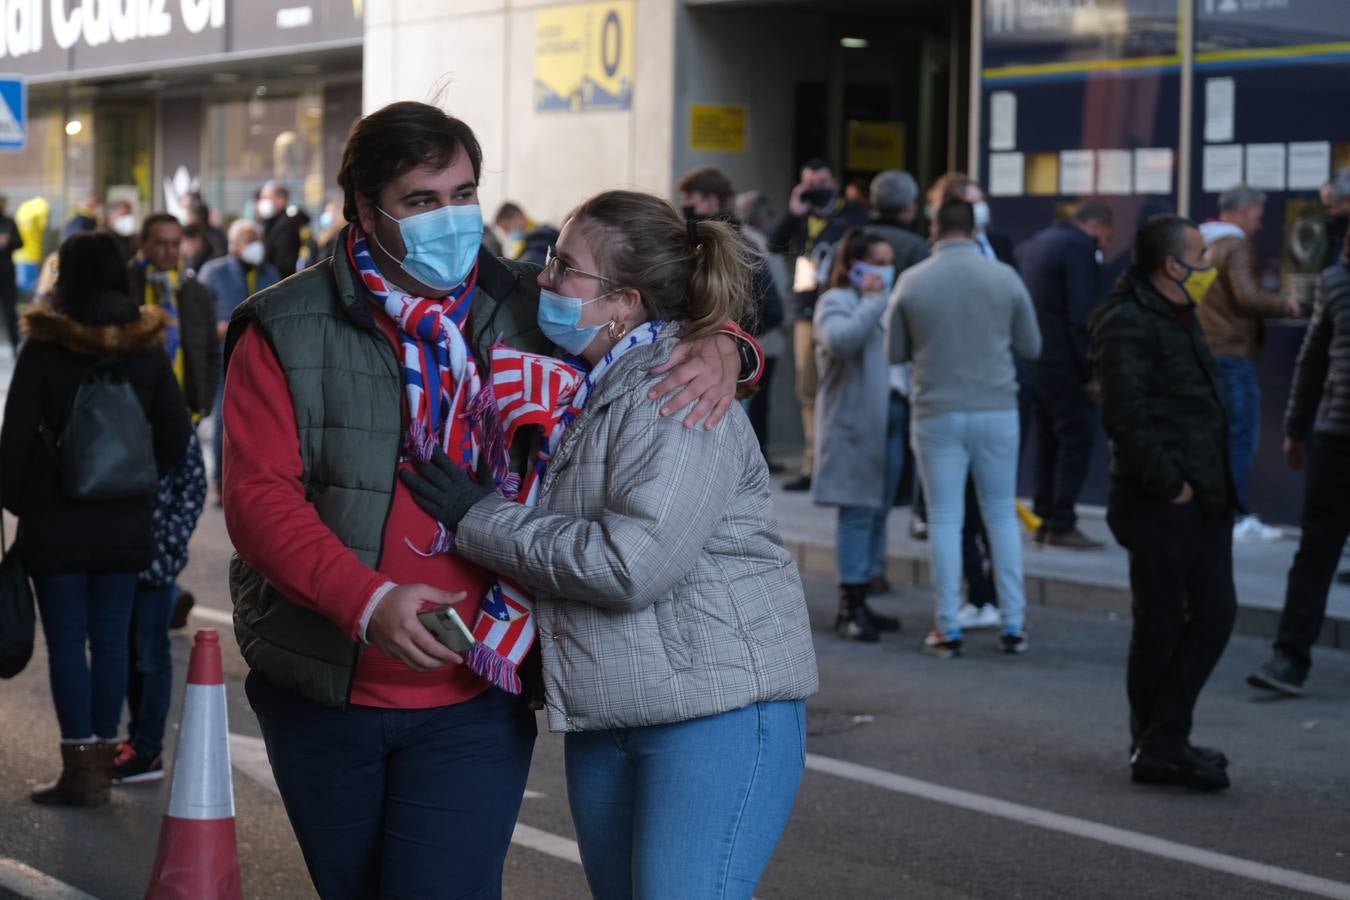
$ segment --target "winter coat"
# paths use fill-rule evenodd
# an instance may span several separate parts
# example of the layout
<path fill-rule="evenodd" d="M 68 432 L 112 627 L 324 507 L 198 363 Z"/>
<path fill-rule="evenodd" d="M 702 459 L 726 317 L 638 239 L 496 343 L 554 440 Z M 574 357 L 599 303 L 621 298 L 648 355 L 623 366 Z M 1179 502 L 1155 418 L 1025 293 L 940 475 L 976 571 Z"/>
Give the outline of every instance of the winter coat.
<path fill-rule="evenodd" d="M 686 429 L 678 420 L 662 416 L 646 392 L 659 378 L 647 370 L 667 358 L 678 337 L 672 326 L 657 344 L 628 351 L 601 379 L 585 408 L 562 438 L 542 483 L 538 506 L 533 509 L 493 494 L 474 505 L 456 529 L 456 552 L 493 571 L 507 573 L 535 593 L 550 729 L 560 732 L 649 726 L 713 715 L 763 701 L 801 699 L 816 691 L 818 681 L 810 628 L 799 572 L 781 541 L 773 515 L 768 473 L 747 417 L 737 406 L 714 430 Z"/>
<path fill-rule="evenodd" d="M 32 575 L 74 572 L 140 571 L 151 564 L 153 496 L 121 501 L 87 502 L 68 499 L 61 488 L 58 460 L 39 432 L 41 423 L 57 436 L 64 431 L 79 384 L 94 364 L 111 356 L 118 359 L 125 377 L 134 387 L 153 431 L 157 468 L 163 477 L 184 457 L 192 426 L 163 344 L 168 318 L 163 309 L 137 306 L 124 294 L 108 293 L 97 297 L 84 321 L 78 321 L 48 307 L 35 306 L 24 315 L 29 337 L 17 360 L 9 390 L 0 438 L 0 501 L 20 519 L 24 557 Z"/>
<path fill-rule="evenodd" d="M 1259 280 L 1255 250 L 1251 241 L 1237 226 L 1223 222 L 1207 222 L 1200 228 L 1207 244 L 1209 261 L 1216 267 L 1218 276 L 1198 307 L 1199 318 L 1214 356 L 1254 358 L 1261 346 L 1263 335 L 1263 319 L 1289 316 L 1289 304 L 1281 295 L 1263 289 Z"/>
<path fill-rule="evenodd" d="M 862 296 L 853 288 L 833 288 L 822 295 L 815 307 L 814 328 L 815 351 L 819 378 L 815 402 L 816 431 L 815 464 L 812 480 L 813 501 L 822 505 L 882 507 L 886 457 L 886 424 L 889 407 L 889 365 L 886 355 L 883 317 L 889 299 L 885 292 Z"/>
<path fill-rule="evenodd" d="M 263 223 L 264 263 L 273 266 L 283 279 L 295 273 L 302 248 L 302 241 L 299 223 L 284 212 L 280 212 Z"/>
<path fill-rule="evenodd" d="M 1042 349 L 1037 366 L 1071 369 L 1081 384 L 1092 379 L 1087 324 L 1091 312 L 1106 294 L 1096 240 L 1072 222 L 1060 222 L 1039 232 L 1017 249 L 1018 270 L 1033 300 L 1042 337 Z M 1071 380 L 1065 387 L 1078 388 Z"/>
<path fill-rule="evenodd" d="M 1285 418 L 1285 435 L 1302 441 L 1312 433 L 1350 437 L 1350 258 L 1342 258 L 1341 262 L 1323 272 L 1319 279 L 1313 313 L 1296 365 Z"/>
<path fill-rule="evenodd" d="M 214 306 L 214 315 L 217 322 L 229 322 L 234 310 L 252 295 L 276 284 L 280 279 L 275 269 L 266 264 L 256 267 L 253 290 L 249 291 L 248 267 L 234 255 L 231 254 L 209 261 L 198 274 L 198 279 L 210 292 Z"/>
<path fill-rule="evenodd" d="M 1128 270 L 1092 317 L 1090 324 L 1093 370 L 1101 388 L 1100 401 L 1103 423 L 1111 442 L 1112 493 L 1171 502 L 1190 484 L 1201 512 L 1210 517 L 1220 517 L 1235 509 L 1236 497 L 1231 474 L 1228 419 L 1214 361 L 1191 305 L 1179 306 L 1166 300 L 1147 280 Z"/>
<path fill-rule="evenodd" d="M 210 291 L 194 277 L 182 273 L 173 299 L 178 312 L 179 337 L 184 357 L 184 376 L 180 386 L 189 411 L 199 417 L 209 415 L 213 408 L 221 373 L 219 340 L 213 300 Z M 141 260 L 133 260 L 128 267 L 128 278 L 131 298 L 138 303 L 146 303 L 147 266 Z"/>

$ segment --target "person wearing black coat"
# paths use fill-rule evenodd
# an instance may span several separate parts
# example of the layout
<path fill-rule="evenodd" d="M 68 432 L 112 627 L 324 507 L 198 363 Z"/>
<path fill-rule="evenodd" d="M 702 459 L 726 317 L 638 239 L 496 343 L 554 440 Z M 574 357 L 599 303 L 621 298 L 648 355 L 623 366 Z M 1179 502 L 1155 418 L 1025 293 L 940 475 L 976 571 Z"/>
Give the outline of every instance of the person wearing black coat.
<path fill-rule="evenodd" d="M 289 193 L 283 185 L 270 180 L 261 189 L 256 207 L 259 221 L 263 228 L 264 261 L 275 268 L 283 279 L 295 273 L 302 249 L 301 225 L 288 213 Z"/>
<path fill-rule="evenodd" d="M 1285 416 L 1284 454 L 1292 469 L 1307 468 L 1299 548 L 1288 576 L 1285 599 L 1271 658 L 1248 675 L 1248 684 L 1287 696 L 1300 695 L 1311 666 L 1312 647 L 1321 634 L 1330 586 L 1350 530 L 1350 235 L 1343 242 L 1340 260 L 1321 274 L 1311 321 L 1298 357 Z"/>
<path fill-rule="evenodd" d="M 51 687 L 61 733 L 62 774 L 56 782 L 33 791 L 34 802 L 91 805 L 107 802 L 121 710 L 127 683 L 129 629 L 139 570 L 151 564 L 154 496 L 103 502 L 73 500 L 63 493 L 58 459 L 39 427 L 59 436 L 64 432 L 80 383 L 95 365 L 112 360 L 121 376 L 133 386 L 153 432 L 156 467 L 163 476 L 183 458 L 192 425 L 163 346 L 168 317 L 158 308 L 139 309 L 128 295 L 124 261 L 112 236 L 97 233 L 72 236 L 61 245 L 54 307 L 36 306 L 23 317 L 29 334 L 12 374 L 0 436 L 0 503 L 19 518 L 20 551 L 33 580 L 48 650 Z"/>
<path fill-rule="evenodd" d="M 1101 250 L 1109 242 L 1114 218 L 1109 206 L 1091 200 L 1080 205 L 1070 220 L 1058 222 L 1034 235 L 1017 249 L 1018 268 L 1034 301 L 1044 343 L 1040 358 L 1029 367 L 1034 379 L 1036 443 L 1035 466 L 1035 514 L 1044 521 L 1036 539 L 1053 546 L 1082 550 L 1102 549 L 1103 544 L 1084 535 L 1077 527 L 1076 503 L 1087 479 L 1097 430 L 1095 389 L 1089 357 L 1087 320 L 1106 292 L 1102 280 Z"/>
<path fill-rule="evenodd" d="M 1090 318 L 1091 354 L 1105 429 L 1111 440 L 1111 481 L 1106 520 L 1119 543 L 1129 551 L 1133 627 L 1128 660 L 1127 691 L 1131 713 L 1131 767 L 1134 780 L 1212 790 L 1228 787 L 1227 760 L 1222 753 L 1190 744 L 1194 707 L 1230 636 L 1237 610 L 1232 568 L 1232 523 L 1237 502 L 1229 455 L 1228 418 L 1214 360 L 1195 311 L 1215 277 L 1202 235 L 1193 221 L 1174 216 L 1158 216 L 1146 223 L 1135 239 L 1134 264 Z"/>

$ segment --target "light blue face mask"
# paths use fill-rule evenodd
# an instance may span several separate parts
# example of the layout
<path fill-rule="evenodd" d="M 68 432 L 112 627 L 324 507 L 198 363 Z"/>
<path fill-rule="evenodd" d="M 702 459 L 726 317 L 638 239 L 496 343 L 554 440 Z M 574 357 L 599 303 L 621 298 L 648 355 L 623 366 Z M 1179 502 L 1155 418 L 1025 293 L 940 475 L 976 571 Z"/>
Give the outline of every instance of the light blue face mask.
<path fill-rule="evenodd" d="M 850 279 L 855 288 L 861 291 L 864 282 L 868 274 L 874 273 L 880 276 L 883 282 L 883 293 L 889 295 L 894 285 L 896 277 L 896 270 L 894 266 L 877 266 L 861 261 L 857 261 L 850 271 Z"/>
<path fill-rule="evenodd" d="M 378 207 L 380 213 L 397 223 L 407 253 L 399 265 L 407 275 L 435 291 L 450 291 L 465 280 L 477 259 L 483 236 L 481 208 L 476 204 L 455 206 L 444 206 L 401 219 L 396 218 Z M 380 244 L 386 254 L 393 256 Z"/>
<path fill-rule="evenodd" d="M 537 319 L 541 331 L 559 347 L 574 356 L 579 356 L 595 340 L 603 325 L 586 328 L 578 327 L 584 307 L 614 292 L 610 291 L 589 300 L 559 294 L 546 288 L 541 288 Z"/>

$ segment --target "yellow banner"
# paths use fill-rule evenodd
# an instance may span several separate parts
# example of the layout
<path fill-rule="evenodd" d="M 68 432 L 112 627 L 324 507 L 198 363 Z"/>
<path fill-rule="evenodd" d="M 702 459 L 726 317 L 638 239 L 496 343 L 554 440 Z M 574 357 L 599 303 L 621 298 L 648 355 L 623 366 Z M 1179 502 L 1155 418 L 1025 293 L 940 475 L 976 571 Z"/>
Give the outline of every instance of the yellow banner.
<path fill-rule="evenodd" d="M 905 145 L 905 129 L 902 122 L 887 122 L 850 121 L 848 125 L 848 140 L 846 152 L 846 168 L 851 170 L 874 171 L 904 167 Z"/>
<path fill-rule="evenodd" d="M 539 112 L 579 112 L 591 110 L 631 110 L 635 62 L 634 0 L 615 0 L 615 2 L 542 7 L 535 11 L 535 109 Z"/>
<path fill-rule="evenodd" d="M 696 151 L 741 153 L 745 150 L 746 110 L 742 105 L 691 104 L 690 109 L 690 149 Z"/>

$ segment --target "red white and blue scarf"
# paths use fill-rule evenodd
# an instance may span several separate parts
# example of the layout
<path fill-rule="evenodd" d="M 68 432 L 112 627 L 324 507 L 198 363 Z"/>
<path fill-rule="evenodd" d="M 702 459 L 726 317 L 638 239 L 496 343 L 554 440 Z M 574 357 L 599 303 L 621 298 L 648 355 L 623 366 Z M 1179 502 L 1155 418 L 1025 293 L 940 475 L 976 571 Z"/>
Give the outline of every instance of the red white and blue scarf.
<path fill-rule="evenodd" d="M 536 506 L 543 477 L 568 427 L 582 413 L 594 389 L 611 365 L 631 349 L 656 343 L 665 323 L 656 321 L 644 323 L 619 342 L 599 363 L 587 371 L 585 362 L 572 356 L 567 361 L 497 346 L 491 352 L 491 381 L 479 397 L 491 397 L 497 413 L 494 429 L 500 429 L 500 444 L 508 447 L 520 427 L 537 425 L 544 431 L 531 466 L 518 490 L 510 490 L 514 485 L 499 485 L 499 493 L 530 507 Z M 466 664 L 475 672 L 509 693 L 521 693 L 518 667 L 535 641 L 537 630 L 532 596 L 524 587 L 506 576 L 498 576 L 487 592 L 472 631 L 476 642 L 466 656 Z"/>

